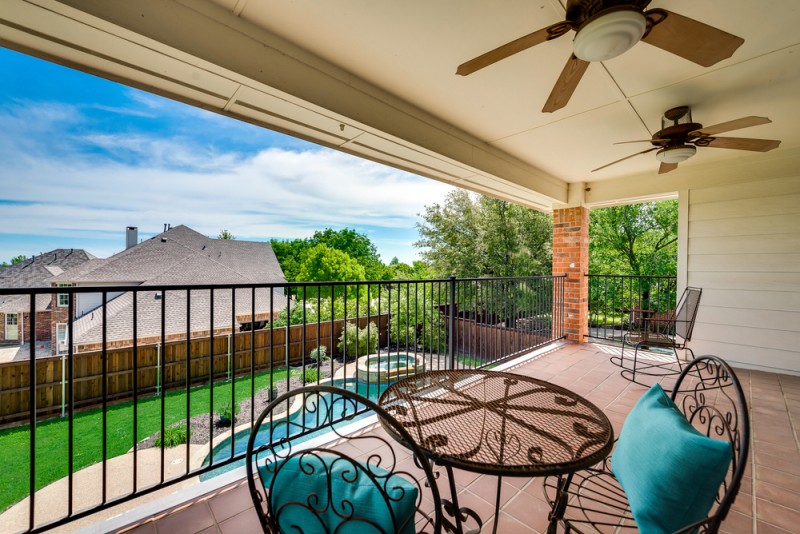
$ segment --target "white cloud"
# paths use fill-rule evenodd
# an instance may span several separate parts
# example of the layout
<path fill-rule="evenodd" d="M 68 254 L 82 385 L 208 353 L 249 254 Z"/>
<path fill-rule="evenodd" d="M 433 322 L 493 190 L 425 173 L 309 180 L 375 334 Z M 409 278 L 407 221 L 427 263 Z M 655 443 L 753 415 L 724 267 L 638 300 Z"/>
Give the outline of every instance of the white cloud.
<path fill-rule="evenodd" d="M 138 130 L 130 133 L 92 129 L 78 106 L 29 102 L 0 110 L 0 198 L 27 204 L 0 203 L 0 234 L 23 234 L 63 238 L 79 236 L 114 236 L 127 225 L 137 225 L 143 233 L 160 231 L 164 223 L 185 224 L 207 235 L 215 235 L 224 227 L 241 238 L 306 237 L 318 229 L 344 227 L 381 229 L 381 237 L 395 252 L 408 246 L 408 232 L 413 229 L 425 205 L 440 202 L 453 187 L 322 147 L 300 151 L 272 147 L 250 154 L 235 151 L 235 140 L 223 146 L 234 146 L 234 150 L 223 151 L 203 139 L 209 132 L 200 132 L 190 138 Z M 161 114 L 165 101 L 133 91 L 131 97 L 143 106 L 133 115 Z M 403 243 L 391 239 L 403 233 Z M 71 133 L 70 126 L 81 126 Z"/>

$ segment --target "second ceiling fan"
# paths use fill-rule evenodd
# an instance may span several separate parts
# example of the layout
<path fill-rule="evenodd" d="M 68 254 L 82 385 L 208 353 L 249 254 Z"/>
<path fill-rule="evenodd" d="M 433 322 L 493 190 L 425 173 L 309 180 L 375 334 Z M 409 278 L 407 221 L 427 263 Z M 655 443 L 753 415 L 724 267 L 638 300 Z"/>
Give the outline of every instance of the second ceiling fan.
<path fill-rule="evenodd" d="M 572 30 L 577 32 L 573 44 L 574 51 L 560 75 L 542 111 L 552 112 L 566 106 L 591 61 L 606 61 L 628 50 L 640 40 L 703 66 L 710 66 L 730 56 L 745 40 L 734 35 L 692 19 L 667 10 L 658 8 L 645 11 L 651 0 L 567 0 L 566 20 L 541 29 L 496 48 L 460 65 L 456 73 L 465 76 L 538 44 L 557 38 Z"/>

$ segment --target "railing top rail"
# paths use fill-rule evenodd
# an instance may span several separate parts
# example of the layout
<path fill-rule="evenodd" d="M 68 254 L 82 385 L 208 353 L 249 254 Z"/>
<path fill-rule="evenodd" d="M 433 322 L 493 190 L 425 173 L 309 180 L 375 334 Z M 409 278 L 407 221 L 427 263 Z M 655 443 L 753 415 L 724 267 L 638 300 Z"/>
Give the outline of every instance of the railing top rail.
<path fill-rule="evenodd" d="M 604 274 L 584 273 L 584 277 L 609 278 L 639 279 L 660 279 L 675 280 L 677 276 L 673 275 L 624 275 L 608 274 Z"/>
<path fill-rule="evenodd" d="M 293 282 L 259 283 L 210 284 L 172 285 L 151 285 L 147 284 L 133 285 L 104 285 L 54 286 L 19 288 L 8 288 L 0 287 L 0 295 L 29 295 L 63 293 L 95 293 L 104 292 L 109 293 L 135 291 L 168 291 L 209 290 L 298 288 L 319 287 L 323 288 L 360 285 L 384 285 L 402 283 L 415 284 L 484 281 L 511 280 L 530 280 L 559 278 L 567 275 L 546 275 L 545 276 L 511 277 L 455 278 L 413 280 L 330 281 L 326 282 Z"/>

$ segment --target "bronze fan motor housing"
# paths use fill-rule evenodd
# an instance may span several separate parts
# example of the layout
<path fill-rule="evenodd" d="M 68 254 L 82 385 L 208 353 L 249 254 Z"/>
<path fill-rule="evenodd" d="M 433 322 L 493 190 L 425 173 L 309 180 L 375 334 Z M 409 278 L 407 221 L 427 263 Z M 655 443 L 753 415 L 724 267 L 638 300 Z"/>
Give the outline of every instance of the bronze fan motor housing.
<path fill-rule="evenodd" d="M 564 20 L 509 42 L 459 65 L 456 71 L 458 75 L 466 76 L 534 46 L 560 37 L 571 31 L 578 32 L 573 43 L 575 53 L 569 58 L 543 108 L 542 112 L 554 112 L 567 104 L 591 61 L 604 61 L 623 53 L 639 41 L 649 44 L 705 67 L 711 66 L 731 56 L 745 40 L 739 37 L 709 25 L 670 11 L 658 8 L 645 11 L 651 0 L 568 0 Z"/>
<path fill-rule="evenodd" d="M 723 148 L 761 152 L 767 152 L 781 145 L 779 140 L 744 138 L 716 137 L 716 134 L 759 125 L 771 123 L 767 117 L 749 116 L 707 127 L 692 121 L 691 109 L 687 106 L 679 106 L 666 111 L 662 119 L 662 129 L 653 134 L 652 138 L 647 140 L 628 141 L 614 144 L 649 142 L 655 147 L 625 157 L 593 170 L 592 172 L 599 170 L 639 155 L 657 150 L 656 156 L 661 162 L 659 175 L 676 169 L 678 164 L 693 156 L 697 147 Z"/>

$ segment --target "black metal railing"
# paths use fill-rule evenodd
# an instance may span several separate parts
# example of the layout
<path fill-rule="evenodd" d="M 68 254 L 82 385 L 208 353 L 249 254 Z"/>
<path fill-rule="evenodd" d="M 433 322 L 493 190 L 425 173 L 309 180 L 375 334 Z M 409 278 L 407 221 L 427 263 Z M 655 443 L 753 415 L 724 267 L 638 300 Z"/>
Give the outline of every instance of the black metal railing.
<path fill-rule="evenodd" d="M 391 381 L 424 370 L 492 366 L 563 337 L 564 277 L 529 277 L 318 283 L 111 287 L 0 288 L 0 296 L 20 295 L 18 336 L 27 341 L 11 361 L 0 362 L 0 447 L 6 460 L 0 478 L 0 509 L 10 530 L 44 531 L 195 476 L 205 477 L 243 461 L 241 441 L 265 404 L 280 393 L 304 384 L 334 381 L 368 395 L 376 395 Z M 37 495 L 37 491 L 51 483 L 64 484 L 63 503 Z M 11 516 L 26 519 L 18 524 L 7 523 Z"/>
<path fill-rule="evenodd" d="M 594 340 L 603 340 L 611 342 L 621 341 L 623 335 L 628 329 L 640 327 L 644 316 L 658 318 L 659 315 L 667 315 L 674 311 L 677 298 L 677 281 L 675 276 L 644 276 L 587 274 L 588 282 L 588 338 Z"/>

